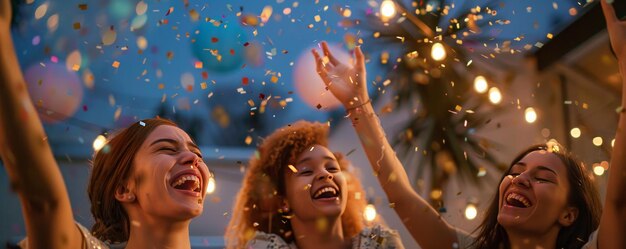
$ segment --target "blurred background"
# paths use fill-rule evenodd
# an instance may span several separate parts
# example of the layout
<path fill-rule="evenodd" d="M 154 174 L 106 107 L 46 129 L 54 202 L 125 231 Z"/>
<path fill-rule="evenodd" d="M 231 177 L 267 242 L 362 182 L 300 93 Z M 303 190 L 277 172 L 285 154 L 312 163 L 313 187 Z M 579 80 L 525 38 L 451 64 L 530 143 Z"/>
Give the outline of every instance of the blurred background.
<path fill-rule="evenodd" d="M 193 248 L 222 248 L 224 230 L 248 160 L 260 140 L 277 128 L 301 119 L 328 123 L 331 128 L 331 149 L 347 154 L 367 191 L 370 218 L 399 231 L 407 248 L 417 248 L 386 200 L 339 102 L 326 91 L 317 76 L 310 51 L 325 39 L 342 61 L 349 61 L 354 48 L 361 45 L 367 57 L 368 85 L 381 121 L 416 190 L 451 223 L 470 232 L 477 226 L 504 169 L 515 155 L 529 145 L 557 140 L 583 160 L 602 191 L 614 138 L 621 83 L 616 61 L 611 51 L 598 1 L 583 0 L 479 1 L 324 0 L 220 1 L 135 1 L 113 0 L 77 1 L 18 1 L 13 36 L 21 66 L 67 184 L 77 221 L 88 227 L 93 223 L 86 191 L 91 157 L 106 141 L 106 137 L 118 129 L 145 118 L 160 116 L 174 120 L 199 143 L 210 168 L 216 172 L 216 181 L 203 215 L 193 221 L 191 229 Z M 0 167 L 0 203 L 0 244 L 5 245 L 25 235 L 18 197 L 9 190 L 6 172 Z M 620 17 L 626 15 L 625 1 L 614 1 Z"/>

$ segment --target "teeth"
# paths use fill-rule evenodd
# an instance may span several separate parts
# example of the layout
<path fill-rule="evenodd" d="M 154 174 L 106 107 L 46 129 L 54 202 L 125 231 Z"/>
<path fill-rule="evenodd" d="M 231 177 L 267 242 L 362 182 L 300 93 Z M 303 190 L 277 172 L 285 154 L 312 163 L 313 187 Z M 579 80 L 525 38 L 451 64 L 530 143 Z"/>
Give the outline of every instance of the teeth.
<path fill-rule="evenodd" d="M 184 176 L 180 176 L 172 185 L 172 187 L 176 187 L 181 185 L 185 183 L 187 181 L 193 181 L 194 183 L 193 191 L 194 189 L 194 191 L 200 188 L 200 179 L 195 175 L 182 175 Z"/>
<path fill-rule="evenodd" d="M 528 199 L 527 200 L 524 196 L 514 193 L 510 193 L 506 198 L 507 201 L 514 199 L 524 204 L 525 207 L 530 207 L 530 203 Z"/>
<path fill-rule="evenodd" d="M 324 193 L 329 192 L 333 192 L 331 193 L 336 194 L 337 192 L 334 188 L 330 187 L 327 187 L 323 188 L 317 191 L 315 195 L 314 194 L 314 198 L 316 198 L 323 194 Z"/>

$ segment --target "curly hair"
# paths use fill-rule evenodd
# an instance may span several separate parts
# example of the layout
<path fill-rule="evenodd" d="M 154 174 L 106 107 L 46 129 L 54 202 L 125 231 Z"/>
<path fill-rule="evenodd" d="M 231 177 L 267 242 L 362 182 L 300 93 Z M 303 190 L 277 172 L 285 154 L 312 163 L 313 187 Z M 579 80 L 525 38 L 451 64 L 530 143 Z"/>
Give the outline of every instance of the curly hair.
<path fill-rule="evenodd" d="M 122 185 L 125 181 L 129 179 L 135 156 L 141 146 L 148 136 L 159 126 L 163 125 L 178 126 L 174 123 L 166 119 L 158 118 L 141 120 L 120 131 L 100 150 L 95 153 L 92 165 L 92 170 L 88 186 L 88 195 L 91 202 L 91 211 L 94 218 L 95 222 L 91 230 L 93 235 L 97 238 L 103 241 L 114 242 L 123 242 L 128 240 L 130 229 L 130 221 L 128 216 L 121 204 L 115 197 L 115 192 L 118 186 Z"/>
<path fill-rule="evenodd" d="M 298 156 L 314 145 L 321 145 L 327 147 L 328 126 L 322 124 L 303 121 L 299 121 L 293 124 L 280 128 L 270 135 L 266 137 L 250 160 L 249 168 L 243 180 L 243 185 L 236 199 L 231 218 L 225 235 L 228 249 L 243 248 L 250 239 L 254 236 L 256 231 L 277 234 L 288 243 L 292 242 L 294 238 L 290 220 L 282 216 L 281 205 L 286 192 L 285 186 L 284 169 L 288 164 L 293 164 Z M 349 170 L 349 162 L 339 153 L 334 152 L 347 182 L 347 188 L 348 197 L 346 209 L 341 216 L 344 237 L 351 238 L 360 232 L 365 224 L 362 213 L 366 205 L 365 194 L 359 181 Z"/>
<path fill-rule="evenodd" d="M 525 156 L 534 151 L 547 151 L 557 156 L 563 163 L 566 167 L 570 188 L 568 196 L 568 202 L 579 210 L 578 216 L 574 223 L 570 226 L 561 228 L 558 234 L 556 244 L 556 248 L 572 249 L 579 249 L 586 243 L 591 233 L 598 228 L 602 209 L 598 191 L 589 173 L 578 159 L 568 152 L 560 145 L 556 143 L 550 144 L 541 144 L 532 146 L 525 150 L 516 157 L 501 178 L 500 183 L 510 173 L 511 167 L 521 160 Z M 498 223 L 497 219 L 499 208 L 499 195 L 497 190 L 485 215 L 485 218 L 475 232 L 478 232 L 477 237 L 471 247 L 479 249 L 494 248 L 502 248 L 506 249 L 510 248 L 508 237 L 504 228 Z"/>

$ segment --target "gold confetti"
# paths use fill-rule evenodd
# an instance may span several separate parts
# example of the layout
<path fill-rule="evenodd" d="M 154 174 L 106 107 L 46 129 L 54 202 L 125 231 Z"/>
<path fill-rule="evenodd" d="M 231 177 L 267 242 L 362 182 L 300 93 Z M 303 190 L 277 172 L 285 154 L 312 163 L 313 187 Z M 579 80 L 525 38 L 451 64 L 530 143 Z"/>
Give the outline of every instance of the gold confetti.
<path fill-rule="evenodd" d="M 315 23 L 316 22 L 320 22 L 321 20 L 321 19 L 320 15 L 318 15 L 314 16 Z"/>
<path fill-rule="evenodd" d="M 248 136 L 246 137 L 244 143 L 245 141 L 246 145 L 250 145 L 252 142 L 252 137 L 250 136 Z"/>
<path fill-rule="evenodd" d="M 297 173 L 298 171 L 294 166 L 290 164 L 289 166 L 288 164 L 288 168 L 294 173 Z M 307 189 L 305 186 L 305 190 Z"/>
<path fill-rule="evenodd" d="M 207 87 L 207 83 L 206 82 L 202 82 L 200 85 L 202 90 L 206 89 Z"/>
<path fill-rule="evenodd" d="M 120 62 L 119 61 L 115 61 L 112 63 L 112 67 L 117 68 L 115 69 L 119 68 L 120 64 Z"/>
<path fill-rule="evenodd" d="M 203 62 L 201 61 L 196 61 L 194 66 L 195 66 L 196 69 L 201 69 L 203 66 Z"/>

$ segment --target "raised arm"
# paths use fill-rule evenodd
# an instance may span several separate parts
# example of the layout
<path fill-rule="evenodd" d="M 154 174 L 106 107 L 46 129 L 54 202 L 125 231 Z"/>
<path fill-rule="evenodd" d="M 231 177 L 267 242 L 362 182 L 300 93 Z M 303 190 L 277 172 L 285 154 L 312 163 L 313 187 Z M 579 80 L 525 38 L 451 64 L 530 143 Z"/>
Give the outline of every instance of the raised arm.
<path fill-rule="evenodd" d="M 344 64 L 335 58 L 325 42 L 321 42 L 325 57 L 321 57 L 314 49 L 312 52 L 316 60 L 318 73 L 334 96 L 341 101 L 346 109 L 374 172 L 377 176 L 379 181 L 394 209 L 412 236 L 423 249 L 436 248 L 453 248 L 453 243 L 457 242 L 455 229 L 442 219 L 438 213 L 422 198 L 414 191 L 403 167 L 389 143 L 382 127 L 369 99 L 366 82 L 366 71 L 364 63 L 364 56 L 359 46 L 355 50 L 355 62 L 351 65 Z"/>
<path fill-rule="evenodd" d="M 601 3 L 606 21 L 612 47 L 617 57 L 622 80 L 622 96 L 614 147 L 612 152 L 607 189 L 603 212 L 601 218 L 598 237 L 599 248 L 605 249 L 612 248 L 626 248 L 626 164 L 626 76 L 626 21 L 620 21 L 617 17 L 613 6 L 604 0 Z"/>
<path fill-rule="evenodd" d="M 24 79 L 15 53 L 10 31 L 11 11 L 11 5 L 10 0 L 0 0 L 0 155 L 7 171 L 12 189 L 18 194 L 22 206 L 30 248 L 81 248 L 81 235 L 74 223 L 69 199 L 63 179 L 52 153 L 45 133 L 36 111 L 29 97 Z"/>

